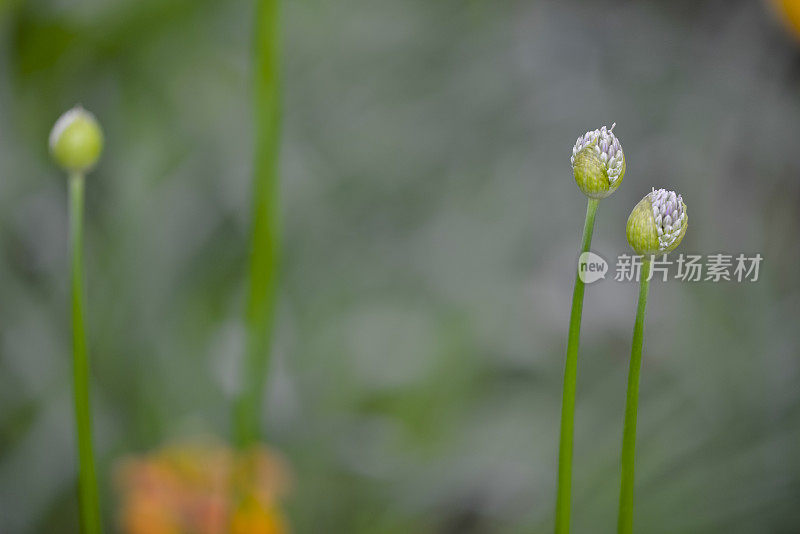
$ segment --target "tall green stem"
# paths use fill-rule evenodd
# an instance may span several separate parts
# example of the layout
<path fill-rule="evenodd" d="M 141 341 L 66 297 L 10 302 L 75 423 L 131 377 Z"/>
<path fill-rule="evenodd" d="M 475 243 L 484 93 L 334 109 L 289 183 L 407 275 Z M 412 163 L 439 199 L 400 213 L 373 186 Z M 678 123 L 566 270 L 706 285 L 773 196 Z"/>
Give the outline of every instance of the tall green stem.
<path fill-rule="evenodd" d="M 246 347 L 242 385 L 235 412 L 236 438 L 240 447 L 248 447 L 260 439 L 261 408 L 269 365 L 277 284 L 277 269 L 279 261 L 278 160 L 280 141 L 280 69 L 279 0 L 256 0 L 255 18 L 254 73 L 255 145 L 252 228 L 246 315 Z"/>
<path fill-rule="evenodd" d="M 578 353 L 584 291 L 584 285 L 576 266 L 576 274 L 570 319 L 564 377 L 560 434 L 558 480 L 555 532 L 559 534 L 569 533 L 570 521 L 572 459 L 574 435 L 574 422 L 576 387 Z M 588 202 L 582 241 L 581 253 L 589 251 L 591 243 L 598 200 L 589 198 Z"/>
<path fill-rule="evenodd" d="M 631 534 L 633 530 L 634 465 L 635 459 L 635 447 L 639 389 L 642 353 L 645 312 L 648 293 L 651 264 L 649 257 L 645 257 L 642 263 L 637 311 L 633 336 L 628 380 L 621 460 L 621 483 L 618 524 L 618 534 Z"/>
<path fill-rule="evenodd" d="M 83 267 L 82 263 L 83 229 L 84 175 L 79 173 L 72 173 L 69 178 L 70 215 L 71 267 L 71 305 L 73 340 L 73 354 L 74 402 L 79 458 L 79 497 L 81 528 L 82 534 L 99 534 L 101 530 L 98 494 L 92 440 L 92 429 L 89 386 L 89 366 L 84 327 L 83 298 Z"/>

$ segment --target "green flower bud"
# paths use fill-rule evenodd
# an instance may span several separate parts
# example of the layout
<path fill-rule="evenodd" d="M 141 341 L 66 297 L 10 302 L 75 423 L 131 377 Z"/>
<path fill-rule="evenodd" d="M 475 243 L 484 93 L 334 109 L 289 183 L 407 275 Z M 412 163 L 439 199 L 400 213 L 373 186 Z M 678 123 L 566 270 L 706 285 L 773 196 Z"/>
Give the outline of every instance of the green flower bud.
<path fill-rule="evenodd" d="M 604 126 L 600 129 L 587 132 L 578 138 L 572 152 L 571 162 L 576 182 L 582 192 L 587 196 L 594 199 L 601 199 L 607 197 L 617 189 L 621 183 L 626 169 L 625 158 L 619 141 L 613 133 L 614 124 L 609 130 Z"/>
<path fill-rule="evenodd" d="M 661 189 L 657 190 L 653 189 L 635 206 L 628 219 L 626 231 L 627 239 L 631 247 L 640 255 L 651 255 L 659 253 L 667 253 L 673 250 L 680 244 L 686 231 L 688 223 L 688 216 L 686 206 L 681 196 L 672 191 Z"/>
<path fill-rule="evenodd" d="M 76 106 L 62 115 L 56 122 L 50 134 L 49 141 L 50 152 L 57 164 L 68 172 L 86 172 L 92 169 L 97 162 L 103 147 L 103 134 L 101 128 L 94 115 L 80 107 Z"/>

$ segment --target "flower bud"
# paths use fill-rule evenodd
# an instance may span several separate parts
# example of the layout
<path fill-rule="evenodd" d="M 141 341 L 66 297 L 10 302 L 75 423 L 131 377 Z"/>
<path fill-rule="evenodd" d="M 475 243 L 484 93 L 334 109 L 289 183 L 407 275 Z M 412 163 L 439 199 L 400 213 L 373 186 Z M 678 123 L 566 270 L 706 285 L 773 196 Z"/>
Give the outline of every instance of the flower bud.
<path fill-rule="evenodd" d="M 640 255 L 650 255 L 658 253 L 666 253 L 673 250 L 680 244 L 686 231 L 688 223 L 688 216 L 686 206 L 681 196 L 672 191 L 668 191 L 664 189 L 653 190 L 635 206 L 628 219 L 626 231 L 627 239 L 631 247 Z"/>
<path fill-rule="evenodd" d="M 80 107 L 76 106 L 62 115 L 56 122 L 50 134 L 49 145 L 51 154 L 58 165 L 68 172 L 86 172 L 92 169 L 98 160 L 103 147 L 103 134 L 101 128 L 94 115 Z"/>
<path fill-rule="evenodd" d="M 604 126 L 600 129 L 587 132 L 578 138 L 572 152 L 571 162 L 576 183 L 584 194 L 593 199 L 601 199 L 607 197 L 617 189 L 621 183 L 625 172 L 626 166 L 625 158 L 619 141 L 613 133 L 614 124 L 609 130 Z"/>

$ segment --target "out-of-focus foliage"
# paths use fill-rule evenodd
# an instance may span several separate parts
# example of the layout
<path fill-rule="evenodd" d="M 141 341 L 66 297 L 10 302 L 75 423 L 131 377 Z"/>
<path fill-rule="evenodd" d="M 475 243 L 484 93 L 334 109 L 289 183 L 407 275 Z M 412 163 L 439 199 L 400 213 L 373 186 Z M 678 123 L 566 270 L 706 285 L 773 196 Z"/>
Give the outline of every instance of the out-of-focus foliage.
<path fill-rule="evenodd" d="M 352 534 L 549 532 L 553 507 L 560 390 L 574 257 L 586 202 L 572 180 L 568 157 L 577 134 L 614 121 L 628 161 L 624 184 L 600 208 L 593 249 L 611 261 L 626 250 L 624 223 L 633 205 L 653 186 L 679 190 L 692 208 L 692 223 L 681 248 L 690 253 L 761 253 L 765 258 L 757 284 L 655 282 L 651 290 L 641 392 L 637 471 L 636 530 L 650 534 L 788 532 L 800 530 L 800 388 L 800 336 L 798 332 L 800 191 L 797 129 L 800 124 L 800 54 L 762 3 L 740 0 L 609 1 L 295 0 L 284 2 L 285 130 L 282 157 L 283 261 L 275 359 L 265 424 L 268 441 L 287 456 L 297 483 L 287 510 L 294 532 Z M 11 533 L 75 532 L 75 459 L 71 420 L 64 179 L 47 158 L 47 131 L 61 112 L 79 102 L 96 113 L 106 132 L 105 156 L 87 183 L 86 247 L 89 339 L 93 364 L 96 435 L 104 508 L 109 522 L 120 505 L 112 490 L 112 467 L 119 458 L 149 451 L 174 438 L 208 432 L 227 434 L 242 337 L 243 290 L 250 206 L 251 147 L 250 40 L 252 5 L 244 0 L 5 0 L 0 6 L 0 530 Z M 607 280 L 588 287 L 579 373 L 573 519 L 575 533 L 614 531 L 624 391 L 636 286 Z"/>

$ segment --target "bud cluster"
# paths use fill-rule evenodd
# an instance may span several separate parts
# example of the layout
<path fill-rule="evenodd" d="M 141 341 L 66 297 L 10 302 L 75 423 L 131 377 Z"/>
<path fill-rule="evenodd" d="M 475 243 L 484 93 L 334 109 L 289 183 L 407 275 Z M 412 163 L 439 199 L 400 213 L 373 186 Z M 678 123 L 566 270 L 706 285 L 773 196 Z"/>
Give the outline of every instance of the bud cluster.
<path fill-rule="evenodd" d="M 583 136 L 578 137 L 572 151 L 571 163 L 576 181 L 581 190 L 589 197 L 598 199 L 606 197 L 615 191 L 622 181 L 626 166 L 624 154 L 619 141 L 613 132 L 614 125 L 610 128 L 603 127 L 595 130 L 586 132 Z"/>
<path fill-rule="evenodd" d="M 683 222 L 686 215 L 685 207 L 681 195 L 677 194 L 673 191 L 668 191 L 664 189 L 653 189 L 649 195 L 653 210 L 653 214 L 660 246 L 662 250 L 669 248 L 678 238 L 683 227 Z"/>
<path fill-rule="evenodd" d="M 666 253 L 676 248 L 684 236 L 688 223 L 688 214 L 681 195 L 664 189 L 654 189 L 637 204 L 628 219 L 626 235 L 630 244 L 638 254 L 648 255 L 658 253 Z"/>

